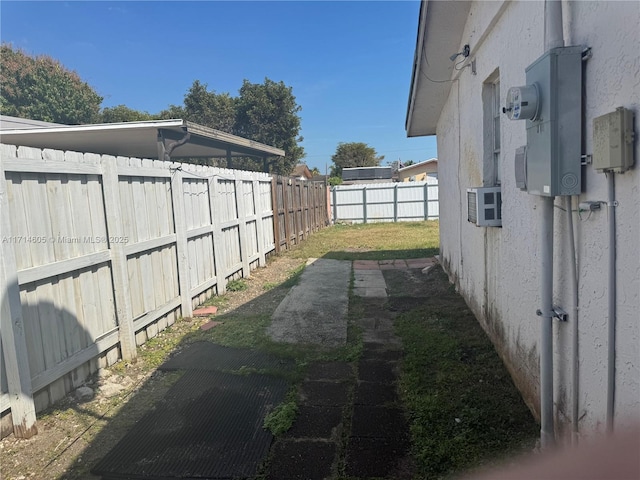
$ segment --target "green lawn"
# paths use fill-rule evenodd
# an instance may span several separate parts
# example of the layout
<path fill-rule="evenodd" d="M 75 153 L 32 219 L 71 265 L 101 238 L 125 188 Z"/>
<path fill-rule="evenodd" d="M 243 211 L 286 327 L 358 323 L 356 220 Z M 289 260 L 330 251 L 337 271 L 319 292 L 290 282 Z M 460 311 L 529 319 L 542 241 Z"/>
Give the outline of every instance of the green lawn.
<path fill-rule="evenodd" d="M 439 225 L 438 221 L 380 223 L 347 225 L 339 224 L 325 229 L 312 235 L 298 247 L 293 249 L 290 254 L 299 258 L 327 258 L 343 260 L 373 260 L 419 258 L 432 256 L 438 253 L 439 243 Z"/>

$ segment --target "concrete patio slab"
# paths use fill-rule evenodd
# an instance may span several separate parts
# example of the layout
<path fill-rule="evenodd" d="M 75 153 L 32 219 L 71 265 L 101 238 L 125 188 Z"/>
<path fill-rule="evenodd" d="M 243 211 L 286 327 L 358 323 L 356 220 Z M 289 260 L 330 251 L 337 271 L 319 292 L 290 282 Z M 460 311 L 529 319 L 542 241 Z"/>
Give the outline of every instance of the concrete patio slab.
<path fill-rule="evenodd" d="M 351 262 L 326 259 L 310 259 L 297 284 L 291 289 L 273 314 L 271 324 L 267 331 L 274 341 L 287 343 L 312 344 L 334 347 L 345 345 L 347 337 L 347 316 L 349 284 L 351 276 Z"/>

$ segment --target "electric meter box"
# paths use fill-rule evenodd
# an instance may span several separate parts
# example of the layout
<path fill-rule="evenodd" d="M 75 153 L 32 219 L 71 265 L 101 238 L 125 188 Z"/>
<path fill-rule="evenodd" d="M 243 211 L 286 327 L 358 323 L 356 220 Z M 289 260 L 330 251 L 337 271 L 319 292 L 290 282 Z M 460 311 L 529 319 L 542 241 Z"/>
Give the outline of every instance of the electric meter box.
<path fill-rule="evenodd" d="M 534 120 L 526 120 L 527 141 L 526 156 L 526 186 L 528 193 L 544 196 L 579 195 L 581 192 L 582 76 L 582 46 L 552 48 L 526 69 L 526 85 L 536 85 L 538 93 L 537 115 Z"/>

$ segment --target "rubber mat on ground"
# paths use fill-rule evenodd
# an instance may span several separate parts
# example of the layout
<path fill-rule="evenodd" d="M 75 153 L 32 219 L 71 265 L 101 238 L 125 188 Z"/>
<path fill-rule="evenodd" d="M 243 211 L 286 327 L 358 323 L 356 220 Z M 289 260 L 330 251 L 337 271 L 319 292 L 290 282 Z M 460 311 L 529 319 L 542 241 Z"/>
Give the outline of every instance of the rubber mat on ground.
<path fill-rule="evenodd" d="M 144 416 L 106 456 L 91 471 L 107 479 L 188 479 L 203 478 L 216 479 L 245 478 L 255 476 L 259 466 L 268 453 L 273 437 L 263 426 L 264 416 L 276 405 L 283 401 L 288 385 L 284 379 L 263 375 L 240 375 L 211 371 L 187 371 L 166 394 L 153 411 Z"/>
<path fill-rule="evenodd" d="M 176 370 L 238 370 L 242 368 L 291 370 L 295 363 L 289 359 L 285 359 L 263 352 L 245 349 L 227 347 L 203 341 L 185 346 L 182 350 L 158 368 L 165 371 Z"/>

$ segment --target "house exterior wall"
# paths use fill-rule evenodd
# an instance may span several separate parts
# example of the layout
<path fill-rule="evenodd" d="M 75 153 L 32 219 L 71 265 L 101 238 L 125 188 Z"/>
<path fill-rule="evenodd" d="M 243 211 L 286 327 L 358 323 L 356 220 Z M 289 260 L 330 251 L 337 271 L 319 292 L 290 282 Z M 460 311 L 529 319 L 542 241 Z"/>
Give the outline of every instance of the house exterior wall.
<path fill-rule="evenodd" d="M 538 244 L 540 198 L 515 188 L 514 157 L 516 148 L 526 144 L 525 123 L 501 117 L 501 151 L 499 164 L 503 199 L 503 228 L 479 228 L 466 221 L 466 188 L 491 184 L 483 126 L 483 83 L 499 70 L 501 105 L 505 104 L 508 87 L 525 85 L 525 68 L 544 53 L 544 2 L 473 2 L 461 42 L 470 44 L 476 63 L 476 75 L 468 68 L 463 68 L 449 95 L 437 126 L 440 194 L 441 261 L 501 354 L 524 398 L 536 415 L 539 411 L 539 355 L 540 322 L 535 313 L 540 306 Z M 584 66 L 585 97 L 585 153 L 593 153 L 592 119 L 622 106 L 635 111 L 637 135 L 640 113 L 640 32 L 640 5 L 636 2 L 563 2 L 565 44 L 590 46 L 594 55 Z M 607 213 L 605 208 L 587 218 L 574 216 L 578 264 L 579 294 L 579 429 L 582 434 L 604 429 L 607 389 L 607 285 L 608 245 Z M 630 417 L 640 418 L 640 216 L 640 176 L 637 168 L 616 176 L 617 268 L 617 318 L 615 424 L 622 427 Z M 571 321 L 562 324 L 554 320 L 554 399 L 558 434 L 569 431 L 571 418 Z M 570 310 L 568 243 L 564 212 L 556 207 L 554 242 L 554 303 Z M 583 193 L 578 200 L 607 201 L 607 180 L 589 165 L 583 169 Z M 636 163 L 640 162 L 639 140 L 634 144 Z M 564 199 L 556 199 L 556 206 L 564 208 Z"/>
<path fill-rule="evenodd" d="M 437 174 L 438 168 L 437 162 L 425 162 L 409 166 L 398 170 L 398 181 L 402 182 L 417 181 L 426 181 L 428 174 Z"/>

